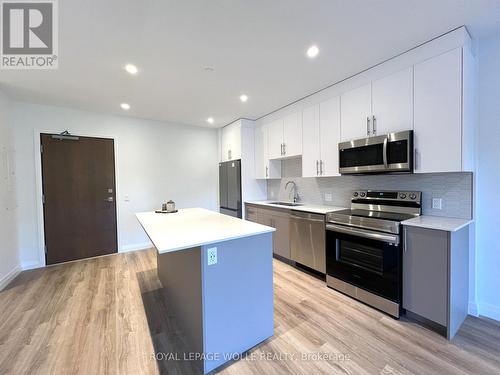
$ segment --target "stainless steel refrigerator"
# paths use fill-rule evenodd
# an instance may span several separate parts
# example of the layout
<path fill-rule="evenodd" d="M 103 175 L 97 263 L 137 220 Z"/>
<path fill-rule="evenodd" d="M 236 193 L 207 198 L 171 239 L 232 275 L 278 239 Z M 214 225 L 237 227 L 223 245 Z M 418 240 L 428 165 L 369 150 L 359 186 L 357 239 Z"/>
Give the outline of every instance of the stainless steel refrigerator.
<path fill-rule="evenodd" d="M 233 161 L 223 162 L 219 163 L 219 197 L 220 213 L 239 218 L 242 218 L 241 180 L 241 160 L 235 160 Z"/>

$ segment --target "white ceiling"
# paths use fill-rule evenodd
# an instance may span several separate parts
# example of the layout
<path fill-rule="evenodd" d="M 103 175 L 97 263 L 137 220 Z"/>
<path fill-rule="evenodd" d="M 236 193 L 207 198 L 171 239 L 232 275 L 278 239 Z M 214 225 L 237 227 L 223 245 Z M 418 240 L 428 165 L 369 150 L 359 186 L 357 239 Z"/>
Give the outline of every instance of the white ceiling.
<path fill-rule="evenodd" d="M 0 87 L 16 99 L 79 108 L 87 110 L 194 125 L 219 127 L 241 117 L 254 119 L 386 59 L 462 25 L 466 25 L 474 38 L 489 34 L 500 25 L 500 0 L 203 0 L 59 0 L 59 69 L 55 71 L 0 71 Z M 124 63 L 135 63 L 140 69 L 138 76 L 129 76 L 123 69 Z M 312 61 L 304 53 L 312 43 L 320 48 L 320 54 Z M 126 113 L 120 109 L 120 102 L 128 102 L 132 109 Z M 243 104 L 238 99 L 243 92 L 249 96 L 248 102 Z M 205 121 L 210 116 L 216 120 L 212 126 Z M 214 72 L 206 72 L 205 67 L 215 68 Z"/>

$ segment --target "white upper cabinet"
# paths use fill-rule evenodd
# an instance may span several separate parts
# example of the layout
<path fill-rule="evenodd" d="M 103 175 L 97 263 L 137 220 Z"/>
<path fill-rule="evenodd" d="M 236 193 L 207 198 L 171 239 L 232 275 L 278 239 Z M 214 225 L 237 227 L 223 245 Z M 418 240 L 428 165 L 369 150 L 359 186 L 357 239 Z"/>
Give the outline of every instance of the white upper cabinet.
<path fill-rule="evenodd" d="M 413 129 L 413 66 L 391 75 L 372 82 L 372 110 L 371 135 L 382 135 L 394 132 Z"/>
<path fill-rule="evenodd" d="M 283 145 L 283 120 L 281 119 L 268 124 L 268 154 L 270 159 L 276 159 L 282 157 Z"/>
<path fill-rule="evenodd" d="M 262 126 L 255 129 L 255 174 L 257 179 L 263 179 L 267 178 L 268 158 L 267 160 L 268 150 L 267 145 L 268 139 L 266 126 Z"/>
<path fill-rule="evenodd" d="M 269 128 L 269 159 L 280 159 L 288 157 L 300 156 L 302 153 L 302 119 L 301 112 L 297 112 L 275 121 L 268 124 Z"/>
<path fill-rule="evenodd" d="M 228 161 L 232 160 L 241 159 L 241 123 L 238 121 L 224 127 L 221 131 L 221 161 Z"/>
<path fill-rule="evenodd" d="M 320 103 L 320 150 L 321 154 L 320 161 L 320 176 L 334 176 L 339 175 L 338 170 L 338 143 L 340 143 L 341 125 L 341 110 L 340 97 L 337 96 L 324 102 Z"/>
<path fill-rule="evenodd" d="M 302 112 L 298 112 L 287 116 L 283 120 L 283 156 L 287 157 L 300 156 L 302 153 Z"/>
<path fill-rule="evenodd" d="M 263 125 L 255 129 L 255 175 L 257 179 L 281 178 L 281 170 L 279 162 L 270 162 L 268 154 L 268 138 L 269 126 Z"/>
<path fill-rule="evenodd" d="M 371 83 L 341 94 L 341 137 L 342 141 L 349 141 L 355 139 L 367 137 L 371 135 L 372 98 L 371 97 Z"/>
<path fill-rule="evenodd" d="M 458 48 L 425 61 L 414 66 L 414 112 L 415 160 L 415 172 L 423 173 L 461 171 L 462 167 L 462 49 Z"/>
<path fill-rule="evenodd" d="M 477 127 L 477 63 L 470 47 L 471 39 L 465 28 L 460 28 L 428 43 L 367 70 L 324 91 L 320 96 L 331 94 L 332 98 L 304 109 L 301 113 L 288 115 L 267 125 L 268 149 L 258 175 L 265 179 L 266 166 L 268 178 L 279 177 L 279 173 L 270 170 L 271 166 L 278 166 L 284 158 L 302 155 L 302 177 L 338 176 L 338 143 L 363 138 L 383 135 L 399 131 L 414 130 L 414 173 L 432 173 L 474 171 L 476 163 L 475 154 L 475 134 Z"/>
<path fill-rule="evenodd" d="M 320 151 L 320 120 L 319 105 L 314 105 L 314 106 L 304 109 L 302 115 L 303 123 L 302 121 L 303 129 L 303 143 L 302 166 L 302 177 L 315 177 L 319 176 L 319 162 L 321 158 Z"/>
<path fill-rule="evenodd" d="M 338 175 L 338 144 L 340 141 L 340 97 L 335 97 L 317 105 L 306 108 L 303 112 L 303 143 L 302 166 L 302 177 L 334 176 Z"/>

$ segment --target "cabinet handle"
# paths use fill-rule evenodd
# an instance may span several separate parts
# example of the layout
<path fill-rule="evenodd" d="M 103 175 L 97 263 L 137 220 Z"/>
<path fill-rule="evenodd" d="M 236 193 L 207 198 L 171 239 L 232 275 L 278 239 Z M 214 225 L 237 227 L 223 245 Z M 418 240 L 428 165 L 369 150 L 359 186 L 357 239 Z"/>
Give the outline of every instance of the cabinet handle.
<path fill-rule="evenodd" d="M 404 241 L 403 247 L 405 254 L 407 251 L 407 245 L 408 247 L 407 240 L 407 228 L 405 227 L 403 231 Z"/>
<path fill-rule="evenodd" d="M 374 116 L 372 116 L 372 134 L 375 135 L 376 135 L 376 117 Z"/>
<path fill-rule="evenodd" d="M 287 144 L 283 143 L 283 154 L 285 157 L 286 153 L 286 145 Z"/>
<path fill-rule="evenodd" d="M 418 151 L 415 147 L 414 152 L 414 170 L 418 170 L 418 162 L 417 164 L 418 158 Z"/>
<path fill-rule="evenodd" d="M 324 161 L 320 160 L 320 175 L 323 175 L 323 162 Z"/>
<path fill-rule="evenodd" d="M 228 150 L 228 159 L 231 160 L 231 150 Z"/>
<path fill-rule="evenodd" d="M 319 174 L 319 162 L 317 159 L 316 164 L 316 170 L 318 176 Z"/>
<path fill-rule="evenodd" d="M 367 136 L 371 135 L 370 134 L 370 117 L 367 116 Z"/>
<path fill-rule="evenodd" d="M 283 157 L 283 143 L 280 144 L 281 149 L 281 153 L 280 153 Z"/>
<path fill-rule="evenodd" d="M 268 178 L 268 166 L 266 166 L 266 178 Z"/>

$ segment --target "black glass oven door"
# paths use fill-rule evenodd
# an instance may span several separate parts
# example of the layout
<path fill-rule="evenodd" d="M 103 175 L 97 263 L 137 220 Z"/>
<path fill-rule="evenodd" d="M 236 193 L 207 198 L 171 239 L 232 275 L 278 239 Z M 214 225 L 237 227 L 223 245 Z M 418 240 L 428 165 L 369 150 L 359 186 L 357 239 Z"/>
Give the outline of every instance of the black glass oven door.
<path fill-rule="evenodd" d="M 382 241 L 359 237 L 351 234 L 339 233 L 328 229 L 326 233 L 327 239 L 327 274 L 341 280 L 393 301 L 400 302 L 401 298 L 401 247 Z"/>

